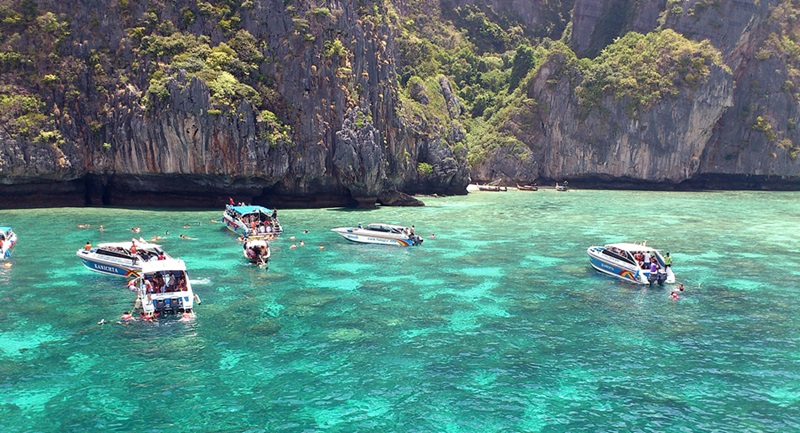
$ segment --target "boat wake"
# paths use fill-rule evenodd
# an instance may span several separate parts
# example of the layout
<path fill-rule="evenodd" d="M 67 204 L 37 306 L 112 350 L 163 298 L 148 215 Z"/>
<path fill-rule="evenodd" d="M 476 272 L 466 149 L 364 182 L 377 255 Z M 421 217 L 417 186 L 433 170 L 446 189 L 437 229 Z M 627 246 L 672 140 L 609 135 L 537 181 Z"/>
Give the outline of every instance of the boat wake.
<path fill-rule="evenodd" d="M 198 279 L 190 279 L 190 283 L 193 285 L 197 284 L 200 285 L 205 285 L 210 284 L 211 280 L 208 278 L 202 278 Z"/>

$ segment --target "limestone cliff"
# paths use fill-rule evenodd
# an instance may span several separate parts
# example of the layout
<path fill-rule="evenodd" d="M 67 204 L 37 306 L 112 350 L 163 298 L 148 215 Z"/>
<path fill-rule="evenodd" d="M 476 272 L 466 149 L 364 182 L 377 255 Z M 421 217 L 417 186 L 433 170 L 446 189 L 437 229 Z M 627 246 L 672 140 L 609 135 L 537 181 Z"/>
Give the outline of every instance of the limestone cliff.
<path fill-rule="evenodd" d="M 46 105 L 67 115 L 53 116 L 59 143 L 40 143 L 1 130 L 0 177 L 7 186 L 2 192 L 30 204 L 137 204 L 216 205 L 232 195 L 238 200 L 263 202 L 276 206 L 371 205 L 385 193 L 418 192 L 463 193 L 469 179 L 464 152 L 454 151 L 459 136 L 444 136 L 406 122 L 397 112 L 400 105 L 393 56 L 393 24 L 384 2 L 332 3 L 323 8 L 311 3 L 278 1 L 213 4 L 181 1 L 164 4 L 145 1 L 113 2 L 95 0 L 72 4 L 38 2 L 39 14 L 47 10 L 55 24 L 70 27 L 55 39 L 71 44 L 60 51 L 61 56 L 82 60 L 68 85 L 81 95 L 70 102 L 58 87 Z M 72 194 L 49 194 L 53 181 L 73 185 Z M 417 171 L 421 162 L 434 168 L 424 175 Z M 73 22 L 60 23 L 58 17 L 76 16 Z M 43 185 L 36 195 L 18 196 L 36 189 L 36 185 Z M 53 70 L 54 81 L 62 81 L 60 74 Z M 209 65 L 192 69 L 199 60 Z M 34 39 L 31 31 L 21 34 Z"/>
<path fill-rule="evenodd" d="M 576 94 L 584 78 L 576 68 L 568 78 L 556 57 L 551 57 L 529 77 L 526 99 L 530 108 L 515 120 L 499 122 L 498 133 L 511 132 L 512 139 L 473 167 L 472 178 L 482 181 L 540 180 L 546 182 L 568 178 L 582 180 L 582 184 L 640 188 L 762 188 L 795 189 L 800 187 L 800 134 L 795 127 L 799 121 L 797 68 L 800 63 L 793 44 L 799 31 L 792 18 L 796 10 L 791 2 L 774 0 L 767 2 L 733 0 L 676 2 L 619 0 L 576 0 L 569 43 L 578 55 L 594 56 L 628 31 L 651 32 L 671 28 L 688 38 L 708 41 L 721 52 L 725 68 L 715 68 L 700 87 L 679 85 L 676 92 L 637 112 L 634 119 L 626 109 L 627 101 L 615 99 L 606 94 L 599 109 L 588 113 L 581 111 Z"/>
<path fill-rule="evenodd" d="M 85 205 L 218 206 L 230 197 L 279 207 L 390 204 L 414 204 L 404 193 L 463 194 L 469 179 L 510 183 L 569 179 L 591 185 L 642 188 L 800 188 L 800 72 L 800 32 L 792 0 L 535 0 L 491 0 L 312 2 L 306 0 L 218 1 L 86 0 L 78 3 L 47 0 L 11 0 L 0 5 L 0 194 L 6 197 L 0 206 Z M 668 34 L 671 46 L 635 60 Z"/>

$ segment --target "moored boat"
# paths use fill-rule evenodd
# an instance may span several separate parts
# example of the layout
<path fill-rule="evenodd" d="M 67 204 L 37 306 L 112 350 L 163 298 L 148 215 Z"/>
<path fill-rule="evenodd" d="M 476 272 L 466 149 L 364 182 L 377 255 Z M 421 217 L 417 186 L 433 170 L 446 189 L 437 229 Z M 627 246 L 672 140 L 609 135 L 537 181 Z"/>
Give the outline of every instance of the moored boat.
<path fill-rule="evenodd" d="M 10 257 L 15 246 L 17 241 L 17 235 L 13 231 L 11 227 L 7 226 L 0 226 L 0 260 L 4 260 Z"/>
<path fill-rule="evenodd" d="M 478 185 L 478 189 L 481 191 L 502 192 L 507 191 L 507 187 L 503 186 L 503 187 L 495 185 Z"/>
<path fill-rule="evenodd" d="M 592 246 L 587 249 L 592 267 L 601 272 L 627 281 L 639 284 L 654 284 L 675 283 L 675 275 L 671 266 L 667 266 L 667 263 L 659 251 L 651 247 L 634 243 L 614 243 L 601 246 Z"/>
<path fill-rule="evenodd" d="M 85 267 L 93 271 L 108 275 L 129 278 L 138 277 L 145 263 L 172 258 L 159 245 L 140 240 L 133 239 L 129 242 L 120 242 L 102 243 L 94 248 L 89 244 L 75 252 Z"/>
<path fill-rule="evenodd" d="M 255 234 L 263 236 L 278 235 L 284 231 L 277 217 L 277 210 L 255 205 L 246 205 L 242 204 L 238 205 L 228 204 L 223 214 L 223 222 L 228 229 L 235 233 L 245 236 Z"/>
<path fill-rule="evenodd" d="M 538 191 L 538 186 L 534 185 L 521 185 L 523 186 L 517 185 L 517 189 L 523 191 Z"/>
<path fill-rule="evenodd" d="M 404 247 L 422 245 L 423 239 L 414 233 L 414 225 L 409 228 L 403 226 L 380 223 L 371 223 L 363 227 L 360 223 L 357 227 L 342 227 L 331 229 L 344 238 L 350 241 L 360 243 L 403 246 Z"/>
<path fill-rule="evenodd" d="M 140 310 L 145 318 L 151 318 L 157 315 L 162 316 L 166 314 L 191 313 L 194 305 L 194 300 L 199 300 L 193 292 L 185 264 L 182 259 L 168 259 L 143 263 L 141 275 L 130 283 L 128 287 L 137 293 L 135 309 Z"/>
<path fill-rule="evenodd" d="M 268 240 L 262 237 L 249 237 L 244 239 L 243 246 L 243 256 L 251 263 L 256 264 L 261 266 L 266 265 L 271 255 L 270 248 Z"/>

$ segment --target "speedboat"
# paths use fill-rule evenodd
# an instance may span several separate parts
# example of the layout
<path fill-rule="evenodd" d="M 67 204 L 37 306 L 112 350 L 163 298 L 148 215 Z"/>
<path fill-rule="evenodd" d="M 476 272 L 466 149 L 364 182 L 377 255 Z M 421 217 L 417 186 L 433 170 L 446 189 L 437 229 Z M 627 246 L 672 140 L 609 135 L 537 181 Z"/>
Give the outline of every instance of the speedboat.
<path fill-rule="evenodd" d="M 172 258 L 164 252 L 160 245 L 149 243 L 143 240 L 133 239 L 129 242 L 122 242 L 102 243 L 93 249 L 89 243 L 75 254 L 81 259 L 84 266 L 91 270 L 108 275 L 130 278 L 138 277 L 145 263 Z"/>
<path fill-rule="evenodd" d="M 409 228 L 397 225 L 393 225 L 381 223 L 372 223 L 365 226 L 360 224 L 356 227 L 343 227 L 331 229 L 344 238 L 352 242 L 373 244 L 394 245 L 406 247 L 411 246 L 417 246 L 422 244 L 423 240 L 420 236 L 414 234 L 413 226 Z"/>
<path fill-rule="evenodd" d="M 17 235 L 13 231 L 11 227 L 5 226 L 0 226 L 0 260 L 4 260 L 10 257 L 13 249 L 16 244 L 17 240 Z"/>
<path fill-rule="evenodd" d="M 259 265 L 266 265 L 271 255 L 269 243 L 264 237 L 247 237 L 243 243 L 243 256 L 251 263 Z"/>
<path fill-rule="evenodd" d="M 629 282 L 640 284 L 654 284 L 675 283 L 675 275 L 671 267 L 666 267 L 664 259 L 660 252 L 653 248 L 645 245 L 633 243 L 614 243 L 603 246 L 592 246 L 587 249 L 592 267 L 601 272 Z M 644 256 L 649 255 L 656 262 L 657 272 L 651 272 L 651 264 L 638 259 L 640 253 Z"/>
<path fill-rule="evenodd" d="M 565 192 L 569 190 L 567 184 L 559 185 L 561 184 L 556 183 L 555 190 L 558 191 Z"/>
<path fill-rule="evenodd" d="M 223 214 L 223 222 L 227 228 L 235 233 L 245 236 L 256 234 L 264 236 L 274 235 L 278 235 L 284 231 L 278 220 L 276 210 L 256 205 L 236 205 L 228 204 Z"/>
<path fill-rule="evenodd" d="M 169 259 L 146 262 L 142 264 L 141 273 L 138 278 L 128 283 L 128 288 L 137 293 L 135 309 L 140 310 L 145 318 L 151 318 L 157 315 L 187 313 L 191 313 L 196 299 L 199 304 L 199 298 L 193 293 L 187 273 L 186 266 L 183 260 L 170 258 Z"/>

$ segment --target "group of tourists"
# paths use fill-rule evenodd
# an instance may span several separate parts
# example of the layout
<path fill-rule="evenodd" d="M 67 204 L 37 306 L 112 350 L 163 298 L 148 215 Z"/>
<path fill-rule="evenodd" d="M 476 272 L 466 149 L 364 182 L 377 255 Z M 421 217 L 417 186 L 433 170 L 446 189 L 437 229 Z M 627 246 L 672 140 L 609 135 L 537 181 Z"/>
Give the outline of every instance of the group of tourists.
<path fill-rule="evenodd" d="M 657 272 L 662 269 L 660 263 L 655 254 L 652 254 L 648 251 L 638 251 L 634 253 L 634 259 L 640 268 L 650 270 L 650 272 Z M 672 259 L 669 252 L 666 252 L 663 258 L 663 268 L 665 269 L 672 266 Z"/>
<path fill-rule="evenodd" d="M 186 281 L 186 277 L 181 273 L 179 274 L 175 271 L 166 271 L 162 272 L 157 272 L 153 277 L 144 277 L 144 282 L 146 293 L 165 293 L 187 291 L 188 287 Z"/>

